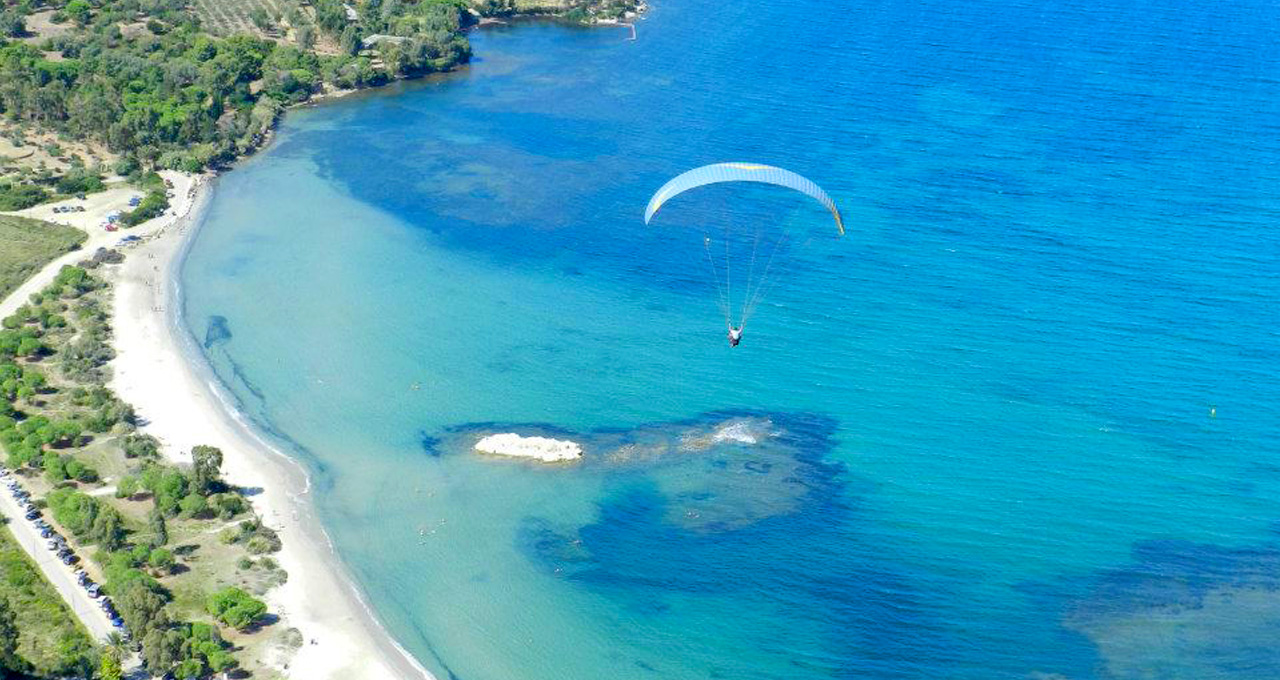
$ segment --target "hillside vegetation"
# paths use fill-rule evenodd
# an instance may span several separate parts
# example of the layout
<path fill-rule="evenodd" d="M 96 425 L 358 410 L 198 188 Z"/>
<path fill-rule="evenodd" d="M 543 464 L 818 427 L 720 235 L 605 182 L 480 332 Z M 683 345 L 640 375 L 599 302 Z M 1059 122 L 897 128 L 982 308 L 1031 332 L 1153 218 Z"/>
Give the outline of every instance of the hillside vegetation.
<path fill-rule="evenodd" d="M 24 137 L 27 130 L 54 131 L 63 139 L 87 142 L 104 150 L 100 157 L 113 159 L 111 168 L 87 168 L 85 172 L 127 174 L 143 169 L 198 170 L 227 163 L 259 146 L 284 107 L 301 102 L 328 88 L 354 89 L 456 68 L 470 58 L 471 48 L 464 31 L 485 14 L 549 13 L 584 22 L 620 17 L 638 5 L 636 0 L 324 0 L 146 0 L 9 0 L 0 15 L 0 109 L 11 128 L 3 136 Z M 8 190 L 21 192 L 20 181 Z"/>

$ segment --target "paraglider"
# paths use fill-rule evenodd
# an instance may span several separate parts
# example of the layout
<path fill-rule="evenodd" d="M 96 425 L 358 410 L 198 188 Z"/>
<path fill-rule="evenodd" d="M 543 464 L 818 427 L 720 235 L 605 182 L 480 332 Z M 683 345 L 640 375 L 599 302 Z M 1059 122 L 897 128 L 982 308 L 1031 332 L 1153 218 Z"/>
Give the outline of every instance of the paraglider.
<path fill-rule="evenodd" d="M 720 183 L 745 182 L 772 185 L 792 190 L 811 198 L 827 209 L 834 221 L 837 235 L 844 236 L 844 223 L 839 209 L 827 193 L 813 181 L 786 169 L 757 163 L 730 162 L 707 165 L 680 174 L 663 185 L 650 199 L 645 212 L 645 224 L 649 224 L 660 209 L 672 199 L 689 190 Z M 746 290 L 736 325 L 733 302 L 729 234 L 726 233 L 723 261 L 719 262 L 713 253 L 711 236 L 704 236 L 703 242 L 707 264 L 716 283 L 720 306 L 727 329 L 730 347 L 736 347 L 740 343 L 744 327 L 758 304 L 772 286 L 771 274 L 776 274 L 775 259 L 789 235 L 785 232 L 766 247 L 770 252 L 758 278 L 755 274 L 756 262 L 764 232 L 763 225 L 759 225 L 751 242 L 750 265 L 746 280 Z"/>

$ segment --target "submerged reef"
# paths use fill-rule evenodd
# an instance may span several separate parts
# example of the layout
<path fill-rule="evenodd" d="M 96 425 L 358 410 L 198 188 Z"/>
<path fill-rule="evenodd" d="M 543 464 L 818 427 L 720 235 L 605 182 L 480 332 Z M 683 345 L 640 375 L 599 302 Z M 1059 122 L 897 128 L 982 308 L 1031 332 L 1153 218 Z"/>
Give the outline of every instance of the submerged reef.
<path fill-rule="evenodd" d="M 695 531 L 722 531 L 745 526 L 766 518 L 796 512 L 813 488 L 814 478 L 831 479 L 841 468 L 822 460 L 834 422 L 822 416 L 749 412 L 716 412 L 692 420 L 644 425 L 633 429 L 605 429 L 579 433 L 543 424 L 480 423 L 451 428 L 441 436 L 424 439 L 424 448 L 432 457 L 472 451 L 549 462 L 578 461 L 574 468 L 591 474 L 614 475 L 621 481 L 634 474 L 646 474 L 664 499 L 664 521 Z"/>
<path fill-rule="evenodd" d="M 1073 579 L 1023 585 L 1022 589 L 1059 616 L 1062 627 L 1092 644 L 1108 679 L 1167 677 L 1244 679 L 1280 677 L 1280 652 L 1276 652 L 1275 641 L 1280 634 L 1280 534 L 1277 539 L 1256 546 L 1230 547 L 1179 540 L 1142 541 L 1134 545 L 1130 563 Z"/>

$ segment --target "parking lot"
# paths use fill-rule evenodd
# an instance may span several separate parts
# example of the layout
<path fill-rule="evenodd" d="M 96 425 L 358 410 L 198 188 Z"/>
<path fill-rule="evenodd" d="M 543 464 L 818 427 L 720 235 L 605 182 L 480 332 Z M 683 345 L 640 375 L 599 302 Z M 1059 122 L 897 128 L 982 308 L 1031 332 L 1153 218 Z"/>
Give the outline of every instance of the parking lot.
<path fill-rule="evenodd" d="M 78 566 L 80 558 L 71 551 L 65 540 L 48 521 L 47 512 L 36 509 L 17 476 L 0 468 L 0 510 L 17 542 L 27 552 L 95 639 L 104 640 L 111 631 L 126 632 L 108 599 Z"/>

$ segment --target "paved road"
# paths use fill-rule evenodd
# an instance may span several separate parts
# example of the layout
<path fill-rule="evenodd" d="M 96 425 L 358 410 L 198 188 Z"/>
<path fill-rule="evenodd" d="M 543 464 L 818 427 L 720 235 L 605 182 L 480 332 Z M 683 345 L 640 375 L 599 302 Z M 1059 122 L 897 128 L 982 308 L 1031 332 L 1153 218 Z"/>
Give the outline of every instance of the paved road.
<path fill-rule="evenodd" d="M 33 523 L 25 519 L 20 507 L 7 486 L 7 480 L 12 479 L 12 475 L 4 477 L 0 487 L 0 513 L 7 520 L 6 524 L 17 541 L 36 563 L 48 581 L 54 585 L 73 612 L 96 640 L 103 641 L 114 628 L 96 600 L 92 599 L 75 580 L 73 567 L 63 564 L 52 550 L 47 549 L 47 540 L 42 538 Z"/>

